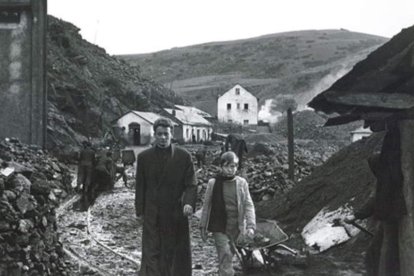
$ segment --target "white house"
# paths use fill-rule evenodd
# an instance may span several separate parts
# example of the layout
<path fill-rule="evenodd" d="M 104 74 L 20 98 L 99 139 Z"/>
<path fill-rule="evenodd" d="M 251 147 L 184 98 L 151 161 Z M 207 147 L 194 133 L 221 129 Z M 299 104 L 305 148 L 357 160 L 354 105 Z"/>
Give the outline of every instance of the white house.
<path fill-rule="evenodd" d="M 174 127 L 174 138 L 181 141 L 186 142 L 196 142 L 207 141 L 211 140 L 211 135 L 213 131 L 212 124 L 193 110 L 185 109 L 176 109 L 164 108 L 165 111 L 171 119 L 175 120 L 179 125 Z"/>
<path fill-rule="evenodd" d="M 352 131 L 351 132 L 351 141 L 354 142 L 363 138 L 363 137 L 367 137 L 371 135 L 372 134 L 372 130 L 371 132 L 370 128 L 363 128 L 362 126 Z"/>
<path fill-rule="evenodd" d="M 218 98 L 217 113 L 218 120 L 222 122 L 229 122 L 241 124 L 246 125 L 257 125 L 258 121 L 258 102 L 257 98 L 241 86 L 242 85 L 237 84 Z"/>
<path fill-rule="evenodd" d="M 124 135 L 130 143 L 132 145 L 145 145 L 150 144 L 153 140 L 154 133 L 153 128 L 153 124 L 158 118 L 165 117 L 158 114 L 150 112 L 135 111 L 131 110 L 116 120 L 116 126 L 120 128 L 124 132 L 120 135 Z"/>

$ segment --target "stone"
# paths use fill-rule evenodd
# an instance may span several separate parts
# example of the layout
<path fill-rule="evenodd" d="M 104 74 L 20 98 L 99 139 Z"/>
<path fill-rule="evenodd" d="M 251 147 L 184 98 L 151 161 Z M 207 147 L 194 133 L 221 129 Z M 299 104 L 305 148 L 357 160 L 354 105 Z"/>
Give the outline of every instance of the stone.
<path fill-rule="evenodd" d="M 19 222 L 18 231 L 22 233 L 29 233 L 29 232 L 34 226 L 32 221 L 28 219 L 21 219 Z"/>
<path fill-rule="evenodd" d="M 29 211 L 33 210 L 36 206 L 36 204 L 32 197 L 31 196 L 26 194 L 22 194 L 16 201 L 16 205 L 21 213 L 24 214 L 28 211 Z"/>
<path fill-rule="evenodd" d="M 11 230 L 11 227 L 9 223 L 5 221 L 0 221 L 0 232 L 5 232 Z"/>
<path fill-rule="evenodd" d="M 15 191 L 17 195 L 19 195 L 24 192 L 30 193 L 31 182 L 24 176 L 21 174 L 16 174 L 9 183 L 11 183 L 11 190 Z"/>
<path fill-rule="evenodd" d="M 5 190 L 4 193 L 4 194 L 9 202 L 11 202 L 15 201 L 16 197 L 17 197 L 16 193 L 12 192 L 14 191 L 9 190 Z"/>

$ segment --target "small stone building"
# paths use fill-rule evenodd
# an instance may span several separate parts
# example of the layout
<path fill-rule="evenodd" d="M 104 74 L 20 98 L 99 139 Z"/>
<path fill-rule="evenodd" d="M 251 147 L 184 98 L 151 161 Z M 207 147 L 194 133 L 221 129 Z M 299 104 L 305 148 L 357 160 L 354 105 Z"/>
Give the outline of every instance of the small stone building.
<path fill-rule="evenodd" d="M 178 124 L 174 128 L 174 138 L 179 141 L 186 142 L 192 142 L 197 143 L 211 140 L 211 135 L 213 131 L 212 124 L 196 112 L 186 109 L 185 110 L 177 109 L 164 108 L 164 113 Z"/>
<path fill-rule="evenodd" d="M 147 145 L 152 143 L 154 134 L 153 127 L 154 122 L 159 118 L 164 117 L 158 114 L 150 112 L 137 111 L 131 110 L 119 118 L 115 120 L 115 126 L 121 129 L 121 135 L 123 135 L 129 143 L 131 145 Z"/>
<path fill-rule="evenodd" d="M 218 98 L 217 107 L 217 116 L 219 121 L 223 122 L 227 122 L 240 124 L 245 125 L 257 125 L 258 121 L 258 102 L 257 98 L 244 88 L 241 85 L 237 84 Z"/>

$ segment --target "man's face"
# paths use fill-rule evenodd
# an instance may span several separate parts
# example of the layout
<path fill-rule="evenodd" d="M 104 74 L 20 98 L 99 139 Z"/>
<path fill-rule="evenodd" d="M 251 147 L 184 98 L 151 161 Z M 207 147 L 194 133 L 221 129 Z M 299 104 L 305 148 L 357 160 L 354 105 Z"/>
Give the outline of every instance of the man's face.
<path fill-rule="evenodd" d="M 172 137 L 171 128 L 169 127 L 158 126 L 155 131 L 155 142 L 158 147 L 162 148 L 166 148 L 170 146 Z"/>

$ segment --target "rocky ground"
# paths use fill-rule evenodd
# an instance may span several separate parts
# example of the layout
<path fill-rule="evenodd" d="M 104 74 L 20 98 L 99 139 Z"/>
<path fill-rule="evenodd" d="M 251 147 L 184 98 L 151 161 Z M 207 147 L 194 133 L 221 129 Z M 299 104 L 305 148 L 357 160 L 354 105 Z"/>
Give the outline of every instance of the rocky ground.
<path fill-rule="evenodd" d="M 139 267 L 141 255 L 141 223 L 135 218 L 134 203 L 134 190 L 124 187 L 120 181 L 111 193 L 102 194 L 88 212 L 73 211 L 72 205 L 76 198 L 61 207 L 58 220 L 59 235 L 66 251 L 72 258 L 69 266 L 73 270 L 71 275 L 135 275 Z M 363 257 L 359 251 L 343 251 L 344 244 L 320 254 L 312 254 L 312 250 L 304 245 L 300 236 L 296 231 L 286 232 L 290 236 L 286 244 L 300 252 L 298 256 L 294 256 L 278 251 L 272 255 L 271 271 L 265 271 L 263 266 L 257 261 L 248 269 L 243 272 L 239 271 L 237 275 L 364 275 Z M 258 209 L 262 203 L 272 202 L 273 198 L 269 190 L 279 194 L 291 189 L 295 186 L 295 182 L 289 182 L 286 178 L 287 171 L 283 154 L 278 155 L 279 161 L 270 155 L 262 154 L 253 154 L 247 160 L 245 169 L 241 172 L 249 181 Z M 216 254 L 212 239 L 205 242 L 201 240 L 198 228 L 198 218 L 194 215 L 191 219 L 191 235 L 193 258 L 193 275 L 217 275 Z M 198 172 L 199 184 L 199 198 L 197 208 L 199 210 L 206 181 L 217 172 L 217 168 L 213 163 L 218 147 L 209 146 L 211 154 L 207 157 L 208 165 Z M 315 159 L 316 154 L 296 161 L 302 166 L 297 171 L 299 176 L 305 176 L 313 170 L 313 166 L 329 156 L 320 155 L 320 160 Z M 199 145 L 191 145 L 186 148 L 193 153 L 198 149 Z M 272 151 L 277 150 L 274 146 L 267 145 L 266 149 Z M 234 266 L 241 268 L 240 263 L 235 257 Z M 133 181 L 133 171 L 129 171 L 129 181 Z M 253 193 L 261 188 L 264 193 Z M 279 224 L 284 228 L 286 224 Z"/>

